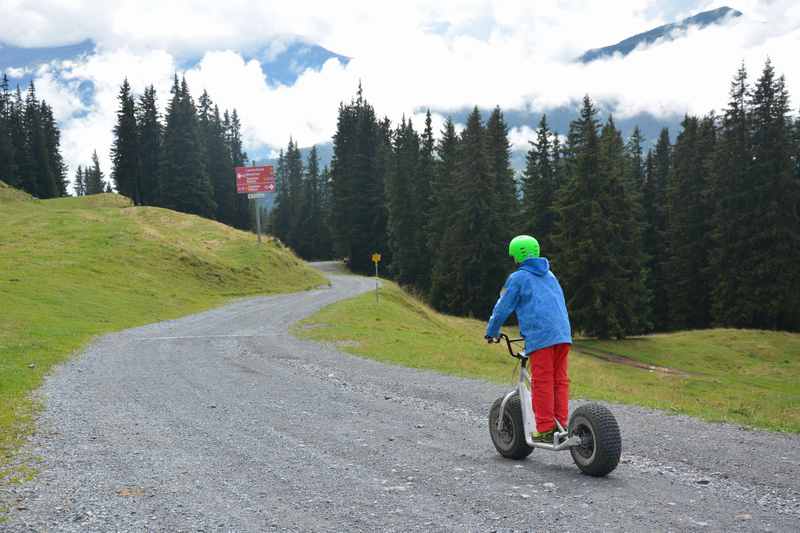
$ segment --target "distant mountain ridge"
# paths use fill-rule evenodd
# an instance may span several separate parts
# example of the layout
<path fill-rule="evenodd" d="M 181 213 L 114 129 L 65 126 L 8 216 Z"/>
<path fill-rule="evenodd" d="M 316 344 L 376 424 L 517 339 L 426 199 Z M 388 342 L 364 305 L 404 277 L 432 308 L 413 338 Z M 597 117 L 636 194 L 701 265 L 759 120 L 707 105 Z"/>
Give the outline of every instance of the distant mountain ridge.
<path fill-rule="evenodd" d="M 741 12 L 726 6 L 716 9 L 699 13 L 679 22 L 663 25 L 625 39 L 613 45 L 588 50 L 576 60 L 583 63 L 588 63 L 604 57 L 609 57 L 618 53 L 625 57 L 640 45 L 647 44 L 652 44 L 659 40 L 672 40 L 685 34 L 689 27 L 694 26 L 702 29 L 713 24 L 722 24 L 731 19 L 742 16 Z"/>
<path fill-rule="evenodd" d="M 269 45 L 250 51 L 240 51 L 245 61 L 253 59 L 260 61 L 264 73 L 269 84 L 292 85 L 306 69 L 320 70 L 326 61 L 334 58 L 346 66 L 350 58 L 330 51 L 316 44 L 298 38 L 292 40 L 279 53 L 271 53 Z M 96 53 L 96 43 L 88 39 L 77 43 L 63 46 L 45 47 L 18 47 L 0 41 L 0 73 L 7 72 L 11 80 L 25 84 L 30 80 L 31 76 L 40 65 L 54 62 L 73 60 Z M 202 54 L 178 59 L 178 69 L 191 69 L 202 60 Z"/>

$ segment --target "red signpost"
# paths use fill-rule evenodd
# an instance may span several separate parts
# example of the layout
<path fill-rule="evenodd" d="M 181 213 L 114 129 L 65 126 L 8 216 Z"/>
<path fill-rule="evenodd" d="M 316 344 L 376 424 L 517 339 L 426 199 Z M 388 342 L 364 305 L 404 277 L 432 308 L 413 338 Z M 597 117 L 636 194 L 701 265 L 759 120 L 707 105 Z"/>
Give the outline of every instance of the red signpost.
<path fill-rule="evenodd" d="M 258 193 L 275 192 L 275 178 L 272 165 L 264 166 L 240 167 L 235 168 L 237 188 L 237 193 Z"/>
<path fill-rule="evenodd" d="M 241 194 L 248 194 L 248 198 L 253 199 L 263 198 L 265 193 L 271 193 L 275 192 L 275 176 L 271 165 L 264 166 L 235 167 L 237 192 Z M 256 218 L 258 242 L 261 243 L 261 209 L 257 205 L 256 210 Z"/>

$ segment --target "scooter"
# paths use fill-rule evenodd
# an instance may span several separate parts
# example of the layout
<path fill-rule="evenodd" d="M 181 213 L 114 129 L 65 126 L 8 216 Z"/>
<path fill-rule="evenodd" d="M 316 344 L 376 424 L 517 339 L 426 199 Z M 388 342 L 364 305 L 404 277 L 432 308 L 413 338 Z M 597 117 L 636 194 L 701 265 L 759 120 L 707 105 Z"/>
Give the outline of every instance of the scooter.
<path fill-rule="evenodd" d="M 555 419 L 556 429 L 552 442 L 535 442 L 532 437 L 535 426 L 535 421 L 531 398 L 532 392 L 531 376 L 528 370 L 528 356 L 522 351 L 515 353 L 512 344 L 521 342 L 525 339 L 511 339 L 504 333 L 495 342 L 506 341 L 510 355 L 519 360 L 519 377 L 517 387 L 493 403 L 489 415 L 489 428 L 492 441 L 498 452 L 504 457 L 517 460 L 524 459 L 536 449 L 555 451 L 569 450 L 576 465 L 582 472 L 595 477 L 605 476 L 617 468 L 621 453 L 621 436 L 618 423 L 609 409 L 597 403 L 586 403 L 577 408 L 571 415 L 566 429 Z"/>

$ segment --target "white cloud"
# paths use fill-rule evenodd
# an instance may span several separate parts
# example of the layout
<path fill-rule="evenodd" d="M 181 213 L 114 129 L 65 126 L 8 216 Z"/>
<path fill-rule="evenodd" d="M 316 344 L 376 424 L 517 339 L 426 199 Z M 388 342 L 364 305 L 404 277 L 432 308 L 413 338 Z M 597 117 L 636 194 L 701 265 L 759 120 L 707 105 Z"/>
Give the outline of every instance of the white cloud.
<path fill-rule="evenodd" d="M 29 68 L 18 68 L 13 67 L 5 69 L 5 71 L 8 76 L 14 78 L 20 78 L 29 75 L 33 73 L 33 69 Z"/>
<path fill-rule="evenodd" d="M 78 115 L 68 114 L 62 121 L 62 146 L 65 159 L 71 169 L 89 162 L 93 151 L 97 151 L 103 169 L 108 177 L 110 169 L 111 132 L 115 124 L 119 87 L 124 76 L 128 76 L 134 92 L 141 94 L 146 86 L 153 84 L 157 90 L 163 106 L 169 93 L 175 68 L 174 58 L 165 52 L 157 51 L 141 54 L 123 50 L 92 55 L 85 61 L 48 66 L 48 69 L 58 69 L 66 82 L 59 85 L 60 92 L 52 88 L 53 83 L 41 83 L 53 78 L 50 71 L 36 80 L 38 93 L 51 102 L 57 113 L 62 113 L 61 108 L 83 112 Z M 77 98 L 78 84 L 86 79 L 94 84 L 94 98 L 90 106 L 84 106 Z"/>
<path fill-rule="evenodd" d="M 509 141 L 513 150 L 525 151 L 526 153 L 530 148 L 530 142 L 534 140 L 536 136 L 536 129 L 530 127 L 526 125 L 522 125 L 524 126 L 511 128 L 509 131 Z"/>
<path fill-rule="evenodd" d="M 585 94 L 615 105 L 615 114 L 624 117 L 646 111 L 661 117 L 685 112 L 703 113 L 726 104 L 729 81 L 743 59 L 755 77 L 769 55 L 795 95 L 800 94 L 800 64 L 795 59 L 800 42 L 800 5 L 790 0 L 729 2 L 747 15 L 726 26 L 688 32 L 688 37 L 638 50 L 624 58 L 611 58 L 585 65 L 571 61 L 587 49 L 607 45 L 646 29 L 716 5 L 706 0 L 682 0 L 669 8 L 657 1 L 596 2 L 573 0 L 547 2 L 464 0 L 433 3 L 416 0 L 401 2 L 327 2 L 255 3 L 242 0 L 157 2 L 153 0 L 106 2 L 101 11 L 93 1 L 0 0 L 0 12 L 12 14 L 0 20 L 0 36 L 16 44 L 61 44 L 89 37 L 99 42 L 100 53 L 67 68 L 64 84 L 45 71 L 36 82 L 63 118 L 65 155 L 70 163 L 86 161 L 96 147 L 106 167 L 119 83 L 126 74 L 137 92 L 153 82 L 164 105 L 173 73 L 187 54 L 200 55 L 203 60 L 185 74 L 196 97 L 206 88 L 220 108 L 238 108 L 248 149 L 284 145 L 291 135 L 303 146 L 328 141 L 335 128 L 338 103 L 351 98 L 360 79 L 380 116 L 411 116 L 418 131 L 424 127 L 423 109 L 434 108 L 434 129 L 438 135 L 447 112 L 472 107 L 544 110 L 573 103 Z M 294 35 L 353 58 L 346 67 L 332 59 L 319 71 L 304 71 L 291 87 L 268 83 L 257 61 L 245 61 L 239 51 L 267 47 L 267 57 L 275 58 Z M 96 86 L 96 100 L 86 109 L 75 96 L 80 80 L 91 80 Z M 526 150 L 535 123 L 510 130 L 513 147 Z"/>

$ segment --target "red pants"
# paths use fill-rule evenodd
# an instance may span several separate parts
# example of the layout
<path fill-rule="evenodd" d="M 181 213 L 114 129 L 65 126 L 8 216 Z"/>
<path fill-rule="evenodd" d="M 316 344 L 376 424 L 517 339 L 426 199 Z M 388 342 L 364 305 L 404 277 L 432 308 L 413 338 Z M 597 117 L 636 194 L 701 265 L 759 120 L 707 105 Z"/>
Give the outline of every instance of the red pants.
<path fill-rule="evenodd" d="M 535 416 L 537 432 L 546 432 L 555 428 L 554 418 L 558 419 L 559 423 L 566 428 L 568 423 L 569 380 L 568 373 L 568 356 L 570 348 L 570 344 L 558 344 L 532 352 L 529 356 L 533 385 L 532 403 Z"/>

